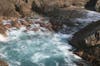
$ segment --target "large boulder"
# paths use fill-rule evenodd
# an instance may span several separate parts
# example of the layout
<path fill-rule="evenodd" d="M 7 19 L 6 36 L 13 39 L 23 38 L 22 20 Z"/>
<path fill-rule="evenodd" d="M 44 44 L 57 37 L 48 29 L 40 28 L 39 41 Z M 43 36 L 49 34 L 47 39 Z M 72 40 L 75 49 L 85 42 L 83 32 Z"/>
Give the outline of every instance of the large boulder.
<path fill-rule="evenodd" d="M 93 65 L 94 66 L 100 66 L 100 19 L 99 21 L 93 22 L 88 25 L 84 28 L 75 33 L 72 38 L 70 42 L 70 44 L 74 46 L 75 48 L 76 46 L 77 51 L 75 51 L 75 55 L 76 54 L 80 56 L 84 59 L 91 62 Z"/>
<path fill-rule="evenodd" d="M 71 44 L 78 48 L 86 49 L 86 48 L 98 45 L 99 44 L 100 44 L 100 43 L 97 43 L 100 41 L 100 21 L 95 21 L 97 22 L 93 22 L 88 25 L 84 28 L 75 33 L 71 40 Z"/>

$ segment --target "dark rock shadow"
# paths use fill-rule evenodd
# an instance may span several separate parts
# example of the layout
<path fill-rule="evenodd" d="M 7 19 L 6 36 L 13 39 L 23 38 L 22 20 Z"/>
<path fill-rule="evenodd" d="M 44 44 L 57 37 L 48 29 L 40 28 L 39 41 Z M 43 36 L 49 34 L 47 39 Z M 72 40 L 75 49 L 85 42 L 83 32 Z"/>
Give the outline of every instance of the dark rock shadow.
<path fill-rule="evenodd" d="M 98 0 L 91 0 L 88 2 L 87 3 L 85 6 L 86 9 L 89 10 L 96 11 L 96 8 L 95 7 Z"/>

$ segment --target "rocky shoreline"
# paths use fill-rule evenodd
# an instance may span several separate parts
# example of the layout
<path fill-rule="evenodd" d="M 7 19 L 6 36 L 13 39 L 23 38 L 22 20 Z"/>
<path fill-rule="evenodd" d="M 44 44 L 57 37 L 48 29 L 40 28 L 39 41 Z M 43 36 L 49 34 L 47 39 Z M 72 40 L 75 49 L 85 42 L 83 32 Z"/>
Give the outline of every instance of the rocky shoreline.
<path fill-rule="evenodd" d="M 69 12 L 66 11 L 66 9 L 65 11 L 66 12 L 68 13 L 65 13 L 64 12 L 64 11 L 60 11 L 59 11 L 57 15 L 55 16 L 52 15 L 51 19 L 51 23 L 52 25 L 56 25 L 57 26 L 53 27 L 53 30 L 58 32 L 61 31 L 61 32 L 66 34 L 66 33 L 68 34 L 73 33 L 73 36 L 71 40 L 69 40 L 69 43 L 77 49 L 74 51 L 75 54 L 81 57 L 85 60 L 86 60 L 92 64 L 91 66 L 93 65 L 94 66 L 99 66 L 100 64 L 100 54 L 99 56 L 100 52 L 100 46 L 99 48 L 100 40 L 100 31 L 99 33 L 100 29 L 100 16 L 98 12 L 97 20 L 96 18 L 95 20 L 96 16 L 94 19 L 95 13 L 93 16 L 92 14 L 96 12 L 91 13 L 88 15 L 87 11 L 83 10 L 69 10 Z M 69 16 L 69 15 L 71 11 L 72 11 L 71 15 L 73 16 Z M 60 12 L 63 12 L 64 14 L 60 14 Z M 78 16 L 77 16 L 74 14 L 78 14 L 79 15 Z M 87 23 L 87 24 L 85 27 L 84 24 Z M 74 30 L 73 27 L 77 29 Z M 77 17 L 80 15 L 82 16 L 79 17 Z M 68 15 L 68 17 L 65 16 Z M 81 25 L 81 27 L 78 26 Z M 89 15 L 91 14 L 92 16 Z M 81 20 L 76 20 L 79 19 Z"/>
<path fill-rule="evenodd" d="M 3 66 L 8 66 L 7 62 L 3 61 L 0 60 L 0 65 Z"/>
<path fill-rule="evenodd" d="M 54 20 L 51 16 L 50 21 L 49 19 L 45 19 L 45 17 L 33 17 L 17 18 L 9 18 L 11 19 L 5 18 L 4 17 L 1 19 L 0 26 L 0 33 L 4 35 L 5 36 L 7 36 L 6 31 L 8 31 L 12 28 L 18 29 L 23 26 L 27 27 L 26 28 L 25 32 L 29 31 L 27 30 L 38 31 L 40 29 L 39 26 L 42 27 L 46 28 L 50 31 L 60 32 L 59 31 L 60 30 L 61 30 L 66 27 L 63 27 L 63 25 L 68 25 L 66 26 L 73 27 L 71 26 L 77 27 L 78 22 L 75 22 L 71 20 L 67 21 L 70 22 L 72 21 L 72 23 L 70 23 L 70 24 L 64 21 L 63 23 L 63 20 L 59 21 L 56 22 L 56 20 L 60 19 L 58 18 Z M 93 22 L 86 26 L 87 27 L 82 28 L 77 32 L 73 35 L 73 37 L 70 42 L 71 45 L 78 49 L 74 51 L 75 54 L 81 57 L 85 60 L 92 64 L 93 66 L 97 66 L 100 65 L 99 63 L 100 61 L 99 57 L 100 51 L 99 45 L 100 43 L 99 43 L 95 43 L 91 44 L 92 43 L 87 44 L 84 42 L 83 42 L 85 38 L 85 41 L 89 41 L 91 39 L 88 39 L 88 35 L 89 36 L 93 34 L 94 35 L 97 29 L 98 32 L 100 29 L 100 21 L 96 21 L 98 22 Z M 32 24 L 36 25 L 36 26 L 32 28 L 30 25 Z M 93 38 L 96 42 L 98 41 L 99 42 L 100 39 L 95 39 Z M 84 64 L 80 63 L 80 64 L 78 63 L 79 66 Z M 65 32 L 67 31 L 69 30 L 65 30 Z M 100 38 L 98 35 L 96 36 Z M 83 36 L 84 34 L 86 36 Z M 75 38 L 76 36 L 77 38 L 77 39 Z M 78 18 L 77 16 L 76 18 Z M 57 29 L 58 31 L 56 31 Z M 81 35 L 82 33 L 83 35 Z M 66 18 L 65 19 L 66 21 Z M 90 29 L 87 29 L 88 28 Z M 79 43 L 80 42 L 82 43 Z M 85 48 L 82 48 L 83 47 Z"/>
<path fill-rule="evenodd" d="M 100 64 L 100 21 L 95 22 L 91 23 L 84 28 L 79 31 L 75 33 L 70 42 L 70 44 L 71 44 L 76 47 L 77 47 L 77 51 L 76 49 L 75 54 L 79 55 L 79 56 L 88 61 L 94 64 L 92 65 L 95 66 L 99 66 Z"/>
<path fill-rule="evenodd" d="M 6 31 L 7 33 L 7 29 L 8 31 L 12 28 L 18 29 L 22 27 L 22 26 L 26 27 L 26 31 L 32 30 L 34 31 L 38 31 L 40 27 L 44 27 L 51 31 L 52 31 L 52 27 L 51 29 L 52 26 L 48 21 L 48 20 L 42 17 L 33 17 L 19 18 L 12 18 L 8 19 L 6 17 L 2 18 L 2 19 L 0 23 L 0 33 L 4 35 L 5 36 L 7 36 Z M 32 24 L 37 26 L 38 27 L 33 27 L 33 30 L 32 27 L 31 26 Z M 47 23 L 44 22 L 46 22 L 47 20 Z"/>
<path fill-rule="evenodd" d="M 77 49 L 73 52 L 77 55 L 81 57 L 85 60 L 89 62 L 94 66 L 100 66 L 100 12 L 100 0 L 94 0 L 98 2 L 94 3 L 91 4 L 94 4 L 93 8 L 89 7 L 92 5 L 87 5 L 94 1 L 90 0 L 92 1 L 82 0 L 62 0 L 57 1 L 57 0 L 50 1 L 46 1 L 30 0 L 31 1 L 25 0 L 13 0 L 15 1 L 9 0 L 2 0 L 4 1 L 0 2 L 1 7 L 0 10 L 1 11 L 0 14 L 0 34 L 1 34 L 5 37 L 7 37 L 7 31 L 11 31 L 9 30 L 13 28 L 15 29 L 19 29 L 24 26 L 26 28 L 25 32 L 27 32 L 29 30 L 36 31 L 40 30 L 45 31 L 45 29 L 40 29 L 40 27 L 47 28 L 46 32 L 47 31 L 52 31 L 59 32 L 63 33 L 68 34 L 72 33 L 73 35 L 72 39 L 70 40 L 69 41 L 70 44 L 76 48 Z M 97 12 L 88 13 L 91 11 L 89 11 L 84 8 L 90 9 L 90 10 L 95 8 L 95 11 L 99 11 Z M 41 17 L 35 17 L 33 16 L 37 13 L 39 13 Z M 3 66 L 8 66 L 5 62 L 1 61 L 0 60 L 0 64 L 6 64 Z M 34 24 L 35 26 L 36 27 L 31 27 L 31 24 Z M 47 16 L 48 18 L 47 20 L 44 16 Z M 85 25 L 83 24 L 87 24 L 87 26 Z M 80 64 L 80 66 L 84 66 L 82 65 Z M 47 3 L 50 2 L 49 4 Z M 4 4 L 6 5 L 3 5 Z M 20 17 L 22 18 L 19 18 Z"/>

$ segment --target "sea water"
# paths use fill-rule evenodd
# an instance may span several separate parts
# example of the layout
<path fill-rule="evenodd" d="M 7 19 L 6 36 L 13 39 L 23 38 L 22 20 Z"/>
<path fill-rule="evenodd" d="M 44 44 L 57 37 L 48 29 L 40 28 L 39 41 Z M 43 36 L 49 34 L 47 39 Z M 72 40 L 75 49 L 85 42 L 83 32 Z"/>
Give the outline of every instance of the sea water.
<path fill-rule="evenodd" d="M 78 61 L 82 59 L 81 58 L 73 54 L 72 49 L 73 48 L 68 42 L 68 41 L 72 36 L 73 33 L 69 34 L 56 33 L 51 31 L 48 31 L 46 28 L 40 27 L 40 29 L 41 30 L 36 31 L 29 31 L 25 32 L 26 28 L 24 27 L 19 28 L 21 29 L 12 29 L 12 28 L 8 31 L 7 32 L 8 37 L 4 37 L 4 36 L 0 34 L 0 59 L 1 59 L 8 62 L 6 63 L 9 63 L 9 66 L 76 66 L 78 65 L 74 62 L 80 62 Z M 86 20 L 86 18 L 82 19 L 78 18 L 79 19 L 75 19 L 81 22 L 85 25 L 90 22 L 90 19 L 93 21 L 94 20 L 98 20 L 100 18 L 100 14 L 98 12 L 98 14 L 94 12 L 88 11 L 87 18 L 89 18 L 89 19 Z M 93 15 L 98 15 L 95 17 L 93 17 Z M 43 32 L 41 29 L 45 29 L 44 30 Z M 82 26 L 78 25 L 80 26 L 78 27 L 84 27 Z M 34 26 L 33 24 L 32 26 Z"/>
<path fill-rule="evenodd" d="M 80 59 L 82 59 L 72 53 L 73 52 L 69 50 L 73 48 L 68 44 L 67 39 L 70 39 L 68 38 L 72 36 L 70 35 L 63 34 L 50 32 L 48 31 L 49 32 L 36 31 L 38 32 L 33 31 L 23 32 L 24 31 L 24 27 L 20 28 L 22 29 L 16 30 L 12 30 L 7 33 L 9 33 L 7 39 L 8 37 L 8 41 L 2 42 L 0 42 L 0 58 L 8 62 L 10 66 L 76 66 L 76 64 L 74 62 L 75 60 Z"/>

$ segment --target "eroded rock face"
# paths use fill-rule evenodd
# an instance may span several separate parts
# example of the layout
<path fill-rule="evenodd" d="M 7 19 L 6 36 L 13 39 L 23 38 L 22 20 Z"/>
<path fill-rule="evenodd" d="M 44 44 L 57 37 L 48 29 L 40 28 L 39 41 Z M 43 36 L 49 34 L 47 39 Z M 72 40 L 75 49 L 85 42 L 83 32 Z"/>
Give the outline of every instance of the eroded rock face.
<path fill-rule="evenodd" d="M 76 54 L 83 58 L 84 59 L 91 62 L 93 65 L 94 66 L 99 66 L 100 64 L 100 31 L 99 33 L 100 29 L 100 19 L 99 21 L 93 22 L 88 25 L 84 28 L 77 32 L 76 32 L 72 38 L 70 43 L 79 50 L 75 52 L 77 53 Z"/>
<path fill-rule="evenodd" d="M 36 12 L 43 11 L 41 12 L 46 12 L 46 13 L 54 11 L 55 9 L 62 8 L 72 8 L 70 7 L 75 8 L 84 8 L 84 7 L 88 0 L 34 0 L 32 6 L 33 6 L 33 10 L 38 11 Z"/>
<path fill-rule="evenodd" d="M 32 0 L 30 0 L 30 1 L 26 3 L 26 1 L 22 0 L 0 0 L 0 16 L 13 17 L 25 16 L 30 15 L 31 11 L 31 4 Z"/>
<path fill-rule="evenodd" d="M 76 11 L 76 7 L 75 9 L 60 9 L 62 10 L 59 9 L 52 14 L 50 14 L 51 18 L 50 19 L 51 24 L 53 25 L 53 29 L 56 31 L 64 30 L 61 32 L 65 33 L 63 32 L 71 34 L 72 33 L 76 32 L 87 25 L 88 24 L 94 21 L 98 21 L 100 18 L 100 13 L 92 11 L 90 11 L 82 9 L 77 9 Z"/>
<path fill-rule="evenodd" d="M 40 16 L 33 16 L 35 17 L 31 17 L 19 18 L 9 18 L 9 19 L 5 17 L 5 19 L 2 19 L 0 23 L 0 34 L 2 34 L 2 35 L 7 37 L 8 35 L 7 36 L 7 31 L 13 30 L 13 29 L 17 30 L 23 27 L 25 27 L 25 31 L 23 32 L 33 31 L 38 32 L 36 31 L 40 31 L 39 30 L 44 32 L 47 31 L 53 31 L 52 28 L 52 26 L 48 19 L 49 18 L 47 18 Z"/>
<path fill-rule="evenodd" d="M 80 48 L 84 47 L 83 48 L 91 47 L 92 46 L 96 46 L 100 39 L 99 40 L 100 36 L 99 37 L 100 32 L 99 34 L 100 27 L 100 21 L 96 21 L 98 22 L 93 22 L 91 23 L 87 26 L 74 34 L 74 36 L 73 36 L 71 41 L 73 45 L 79 48 L 81 45 L 82 47 Z M 93 43 L 92 44 L 93 41 L 91 40 L 97 41 Z M 98 35 L 97 32 L 99 33 Z M 89 42 L 90 40 L 90 44 Z M 94 45 L 94 44 L 95 44 L 96 45 Z"/>
<path fill-rule="evenodd" d="M 15 11 L 15 7 L 14 7 L 13 3 L 12 3 L 8 0 L 0 0 L 0 16 L 14 16 L 12 17 L 16 16 L 20 15 Z"/>
<path fill-rule="evenodd" d="M 0 66 L 8 66 L 8 64 L 4 61 L 0 60 Z"/>
<path fill-rule="evenodd" d="M 85 6 L 85 8 L 89 10 L 96 11 L 96 8 L 95 7 L 98 0 L 89 0 Z"/>
<path fill-rule="evenodd" d="M 0 1 L 0 16 L 9 16 L 13 17 L 20 16 L 29 16 L 33 14 L 32 11 L 41 12 L 43 13 L 44 12 L 48 13 L 49 12 L 56 10 L 54 9 L 63 8 L 68 8 L 66 9 L 73 8 L 71 9 L 76 8 L 84 8 L 87 3 L 89 0 L 2 0 L 4 1 Z M 99 2 L 99 0 L 98 0 L 97 5 L 96 7 L 99 12 L 99 5 L 100 7 Z"/>
<path fill-rule="evenodd" d="M 98 0 L 97 4 L 96 5 L 96 9 L 99 13 L 100 11 L 100 0 Z"/>
<path fill-rule="evenodd" d="M 31 10 L 35 11 L 33 10 L 38 8 L 35 8 L 36 5 L 39 9 L 39 11 L 42 10 L 44 12 L 48 12 L 54 10 L 56 8 L 67 8 L 75 6 L 73 7 L 79 7 L 80 8 L 84 7 L 85 3 L 86 5 L 87 0 L 2 0 L 4 1 L 0 1 L 0 15 L 3 16 L 10 16 L 15 17 L 13 16 L 18 16 L 22 15 L 23 16 L 29 15 L 33 12 Z"/>

